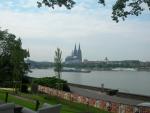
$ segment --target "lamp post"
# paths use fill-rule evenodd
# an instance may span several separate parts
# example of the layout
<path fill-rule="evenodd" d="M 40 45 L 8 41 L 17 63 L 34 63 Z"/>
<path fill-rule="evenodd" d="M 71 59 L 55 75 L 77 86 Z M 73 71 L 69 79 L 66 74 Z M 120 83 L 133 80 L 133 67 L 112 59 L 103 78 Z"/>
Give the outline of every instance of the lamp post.
<path fill-rule="evenodd" d="M 36 100 L 35 112 L 36 111 L 37 111 L 39 107 L 40 104 L 39 100 Z"/>
<path fill-rule="evenodd" d="M 104 83 L 102 83 L 101 86 L 101 92 L 104 92 Z"/>

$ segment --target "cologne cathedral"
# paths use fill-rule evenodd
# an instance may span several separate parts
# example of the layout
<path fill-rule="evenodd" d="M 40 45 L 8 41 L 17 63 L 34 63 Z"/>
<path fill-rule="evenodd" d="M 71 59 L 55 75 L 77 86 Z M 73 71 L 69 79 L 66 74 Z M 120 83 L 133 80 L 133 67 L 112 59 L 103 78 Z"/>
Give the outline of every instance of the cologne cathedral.
<path fill-rule="evenodd" d="M 71 56 L 67 56 L 65 60 L 65 64 L 77 64 L 82 63 L 82 52 L 80 47 L 80 43 L 78 49 L 76 47 L 76 43 L 74 49 L 72 52 Z"/>

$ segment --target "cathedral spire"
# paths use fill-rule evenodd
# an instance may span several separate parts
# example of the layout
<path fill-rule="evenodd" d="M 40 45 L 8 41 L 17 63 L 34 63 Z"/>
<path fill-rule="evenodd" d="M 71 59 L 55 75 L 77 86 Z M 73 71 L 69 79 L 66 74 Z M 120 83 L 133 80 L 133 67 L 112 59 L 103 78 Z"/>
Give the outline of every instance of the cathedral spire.
<path fill-rule="evenodd" d="M 79 49 L 77 50 L 81 50 L 80 46 L 80 42 L 79 44 Z"/>
<path fill-rule="evenodd" d="M 77 52 L 76 45 L 75 43 L 74 54 L 74 56 L 77 56 Z"/>
<path fill-rule="evenodd" d="M 81 63 L 82 61 L 82 52 L 80 46 L 80 42 L 79 44 L 78 53 L 78 57 L 80 61 Z"/>
<path fill-rule="evenodd" d="M 76 43 L 75 45 L 74 52 L 76 49 Z"/>

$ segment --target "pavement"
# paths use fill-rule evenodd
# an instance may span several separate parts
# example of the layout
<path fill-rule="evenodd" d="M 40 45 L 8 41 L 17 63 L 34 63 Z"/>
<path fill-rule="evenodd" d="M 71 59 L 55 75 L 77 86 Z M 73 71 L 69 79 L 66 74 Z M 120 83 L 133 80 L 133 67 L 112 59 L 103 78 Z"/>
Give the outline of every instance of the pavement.
<path fill-rule="evenodd" d="M 145 102 L 146 101 L 135 99 L 127 98 L 115 96 L 110 96 L 105 93 L 103 93 L 99 91 L 89 89 L 81 88 L 74 86 L 69 85 L 70 89 L 72 93 L 78 94 L 82 96 L 84 96 L 90 98 L 96 99 L 98 100 L 102 100 L 114 102 L 119 103 L 130 105 L 135 105 L 135 106 L 141 103 Z"/>

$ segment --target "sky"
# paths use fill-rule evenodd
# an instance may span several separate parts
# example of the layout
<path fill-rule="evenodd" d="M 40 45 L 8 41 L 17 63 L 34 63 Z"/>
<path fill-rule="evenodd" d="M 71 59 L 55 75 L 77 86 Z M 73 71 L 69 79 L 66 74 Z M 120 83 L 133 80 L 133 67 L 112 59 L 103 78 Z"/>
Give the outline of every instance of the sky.
<path fill-rule="evenodd" d="M 50 9 L 45 7 L 39 8 L 37 6 L 37 0 L 0 0 L 0 25 L 1 29 L 8 29 L 9 32 L 14 34 L 22 39 L 23 48 L 29 49 L 30 53 L 30 59 L 38 61 L 53 61 L 56 48 L 60 47 L 62 51 L 62 55 L 63 61 L 66 56 L 70 55 L 72 50 L 74 49 L 74 45 L 81 45 L 83 59 L 94 60 L 104 60 L 105 56 L 110 60 L 135 60 L 150 61 L 150 11 L 147 10 L 143 12 L 143 14 L 137 17 L 128 17 L 125 21 L 121 21 L 117 23 L 111 20 L 111 8 L 114 3 L 114 0 L 106 0 L 106 6 L 104 7 L 101 5 L 97 4 L 97 0 L 76 0 L 76 5 L 70 10 L 68 10 L 63 7 L 61 8 L 57 7 L 54 9 Z"/>

